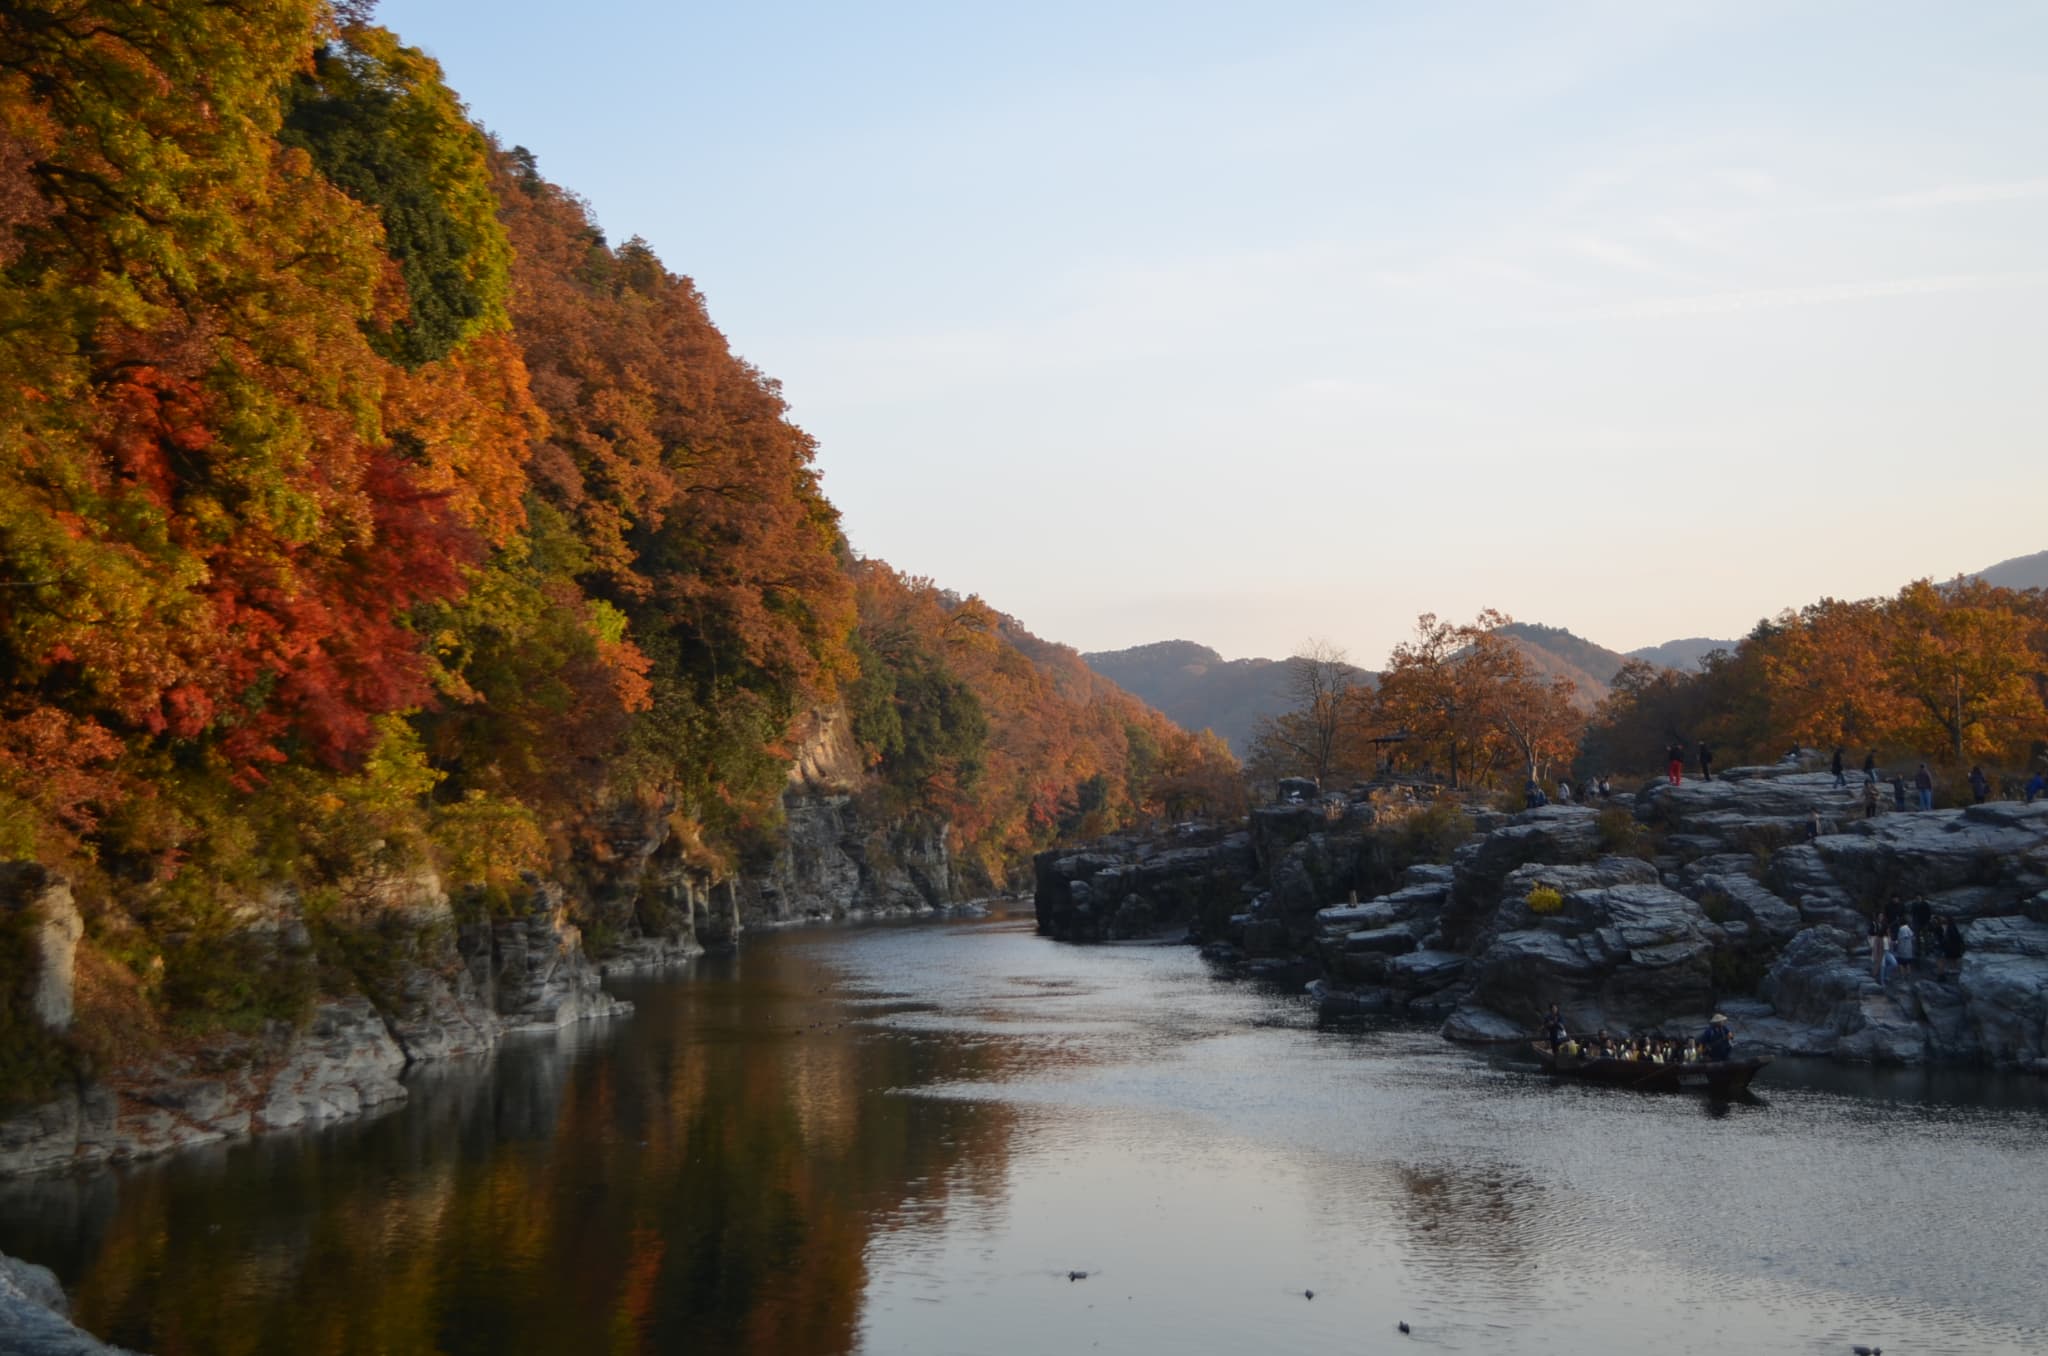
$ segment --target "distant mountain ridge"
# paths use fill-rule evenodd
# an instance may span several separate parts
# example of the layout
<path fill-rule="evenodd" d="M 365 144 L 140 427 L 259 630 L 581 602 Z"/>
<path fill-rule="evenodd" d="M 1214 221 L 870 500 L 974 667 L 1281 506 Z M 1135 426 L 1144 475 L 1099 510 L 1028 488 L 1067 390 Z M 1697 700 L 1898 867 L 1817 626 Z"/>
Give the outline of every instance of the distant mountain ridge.
<path fill-rule="evenodd" d="M 1974 577 L 1996 586 L 2018 590 L 2048 588 L 2048 550 L 2006 560 L 1978 572 Z"/>
<path fill-rule="evenodd" d="M 1261 716 L 1276 715 L 1290 708 L 1287 659 L 1226 660 L 1214 649 L 1191 641 L 1173 640 L 1080 656 L 1090 668 L 1191 731 L 1208 728 L 1227 739 L 1240 758 L 1246 753 L 1252 728 Z M 1613 679 L 1627 660 L 1638 659 L 1666 669 L 1697 670 L 1703 657 L 1716 649 L 1734 650 L 1739 640 L 1702 637 L 1679 638 L 1621 654 L 1560 627 L 1518 622 L 1500 628 L 1544 678 L 1567 677 L 1576 685 L 1578 706 L 1589 711 L 1610 692 Z M 2048 588 L 2048 550 L 2000 562 L 1971 576 L 2008 589 Z"/>
<path fill-rule="evenodd" d="M 1576 705 L 1588 711 L 1608 694 L 1612 680 L 1629 658 L 1562 628 L 1532 623 L 1511 622 L 1498 628 L 1496 632 L 1516 645 L 1541 677 L 1549 681 L 1564 677 L 1574 684 Z"/>
<path fill-rule="evenodd" d="M 1697 670 L 1704 656 L 1716 650 L 1733 650 L 1739 642 L 1733 639 L 1716 639 L 1700 637 L 1673 640 L 1628 652 L 1628 658 L 1641 660 L 1660 667 L 1684 670 Z"/>
<path fill-rule="evenodd" d="M 1262 716 L 1276 715 L 1290 708 L 1289 661 L 1261 658 L 1226 660 L 1212 648 L 1184 640 L 1170 640 L 1114 651 L 1086 653 L 1081 657 L 1094 671 L 1155 708 L 1186 730 L 1197 731 L 1206 728 L 1225 738 L 1240 758 L 1246 753 L 1254 724 Z M 1358 677 L 1369 680 L 1371 673 L 1360 668 Z"/>

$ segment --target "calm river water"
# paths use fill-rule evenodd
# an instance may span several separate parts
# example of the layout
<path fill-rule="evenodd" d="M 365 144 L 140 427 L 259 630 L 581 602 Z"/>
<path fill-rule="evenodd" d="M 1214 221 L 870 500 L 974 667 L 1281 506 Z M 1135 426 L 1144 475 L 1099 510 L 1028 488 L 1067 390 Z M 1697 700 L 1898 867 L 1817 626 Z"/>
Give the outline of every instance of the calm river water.
<path fill-rule="evenodd" d="M 117 1174 L 0 1188 L 0 1249 L 54 1266 L 74 1292 L 78 1319 L 97 1334 L 159 1356 L 205 1353 L 747 1353 L 1337 1353 L 1845 1353 L 1859 1341 L 1896 1355 L 2048 1350 L 2048 1095 L 2041 1084 L 1776 1067 L 1739 1106 L 1566 1087 L 1407 1027 L 1320 1027 L 1303 1000 L 1217 979 L 1185 947 L 1069 947 L 1035 938 L 1026 919 L 760 935 L 683 977 L 617 986 L 639 1006 L 633 1017 L 512 1044 L 491 1061 L 424 1071 L 405 1107 L 366 1123 L 190 1154 Z"/>

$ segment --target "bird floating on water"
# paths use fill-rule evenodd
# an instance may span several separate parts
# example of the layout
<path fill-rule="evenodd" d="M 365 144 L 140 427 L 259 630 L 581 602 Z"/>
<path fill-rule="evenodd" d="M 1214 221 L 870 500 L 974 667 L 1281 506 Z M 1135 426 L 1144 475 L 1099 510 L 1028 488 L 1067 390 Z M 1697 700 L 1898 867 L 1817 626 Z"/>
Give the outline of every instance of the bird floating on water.
<path fill-rule="evenodd" d="M 1399 1332 L 1405 1335 L 1410 1334 L 1411 1330 L 1407 1321 L 1404 1320 L 1397 1323 L 1397 1328 Z"/>
<path fill-rule="evenodd" d="M 1314 1291 L 1311 1289 L 1304 1291 L 1304 1299 L 1313 1300 L 1314 1296 Z"/>
<path fill-rule="evenodd" d="M 1852 1346 L 1853 1356 L 1882 1356 L 1882 1348 L 1857 1344 Z"/>
<path fill-rule="evenodd" d="M 1067 1273 L 1067 1277 L 1070 1282 L 1076 1281 L 1088 1278 L 1090 1273 L 1083 1270 L 1072 1270 Z"/>

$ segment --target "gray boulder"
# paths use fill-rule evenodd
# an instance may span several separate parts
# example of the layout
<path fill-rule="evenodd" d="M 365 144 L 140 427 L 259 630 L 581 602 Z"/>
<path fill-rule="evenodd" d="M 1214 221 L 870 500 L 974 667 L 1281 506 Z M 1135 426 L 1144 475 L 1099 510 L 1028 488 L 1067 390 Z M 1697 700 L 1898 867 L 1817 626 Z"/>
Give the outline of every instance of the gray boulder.
<path fill-rule="evenodd" d="M 133 1356 L 124 1349 L 106 1346 L 69 1322 L 69 1304 L 53 1273 L 40 1266 L 0 1254 L 0 1351 L 10 1356 Z"/>
<path fill-rule="evenodd" d="M 1659 884 L 1639 882 L 1570 890 L 1559 912 L 1548 916 L 1531 913 L 1523 901 L 1510 897 L 1501 901 L 1502 922 L 1526 925 L 1500 930 L 1473 962 L 1469 1005 L 1530 1024 L 1549 1002 L 1557 1002 L 1575 1029 L 1639 1029 L 1691 1022 L 1705 1016 L 1714 996 L 1710 955 L 1723 936 L 1694 901 Z"/>

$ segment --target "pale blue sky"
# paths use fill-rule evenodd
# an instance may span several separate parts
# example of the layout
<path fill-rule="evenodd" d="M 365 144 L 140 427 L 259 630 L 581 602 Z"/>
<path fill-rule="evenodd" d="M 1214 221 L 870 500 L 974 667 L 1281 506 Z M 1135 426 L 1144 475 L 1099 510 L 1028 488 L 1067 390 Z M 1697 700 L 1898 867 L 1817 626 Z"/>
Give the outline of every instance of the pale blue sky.
<path fill-rule="evenodd" d="M 478 119 L 589 200 L 614 240 L 638 233 L 700 286 L 737 350 L 783 382 L 856 548 L 1013 611 L 1040 634 L 1091 650 L 1184 636 L 1235 654 L 1283 654 L 1314 633 L 1374 665 L 1423 609 L 1462 617 L 1490 605 L 1625 649 L 1687 634 L 1736 634 L 1783 604 L 1874 593 L 2048 547 L 2048 4 L 1339 4 L 727 5 L 384 0 L 383 21 L 439 58 Z"/>

